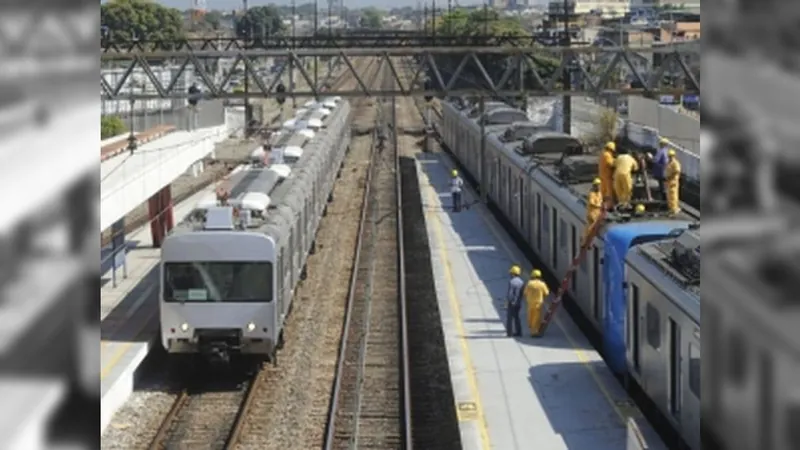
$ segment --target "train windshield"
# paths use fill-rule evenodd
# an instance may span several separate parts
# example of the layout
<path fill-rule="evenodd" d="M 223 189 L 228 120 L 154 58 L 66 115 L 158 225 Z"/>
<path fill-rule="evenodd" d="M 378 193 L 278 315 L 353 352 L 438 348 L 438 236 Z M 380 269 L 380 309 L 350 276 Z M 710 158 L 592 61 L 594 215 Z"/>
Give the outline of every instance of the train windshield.
<path fill-rule="evenodd" d="M 273 284 L 272 263 L 268 262 L 174 262 L 164 264 L 164 275 L 163 298 L 165 302 L 225 302 L 229 303 L 246 302 L 271 302 L 273 298 Z"/>

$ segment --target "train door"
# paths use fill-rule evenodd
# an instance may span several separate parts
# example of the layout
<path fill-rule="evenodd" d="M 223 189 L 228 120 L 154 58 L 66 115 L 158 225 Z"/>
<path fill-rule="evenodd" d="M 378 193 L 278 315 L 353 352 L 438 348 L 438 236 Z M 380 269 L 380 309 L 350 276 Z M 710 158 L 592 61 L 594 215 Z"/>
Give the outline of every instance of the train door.
<path fill-rule="evenodd" d="M 551 226 L 550 209 L 546 203 L 542 201 L 541 228 L 540 234 L 541 244 L 540 252 L 542 261 L 549 261 L 551 250 Z"/>
<path fill-rule="evenodd" d="M 559 253 L 559 235 L 558 210 L 554 207 L 552 210 L 552 229 L 551 250 L 552 266 L 557 276 L 560 276 L 558 253 Z"/>
<path fill-rule="evenodd" d="M 681 416 L 682 398 L 681 391 L 681 376 L 682 372 L 681 367 L 682 358 L 681 349 L 681 331 L 680 327 L 672 317 L 668 317 L 669 335 L 669 376 L 668 374 L 669 386 L 668 396 L 670 416 L 678 423 L 682 423 Z"/>
<path fill-rule="evenodd" d="M 511 175 L 511 169 L 509 166 L 505 166 L 505 173 L 507 181 L 506 183 L 506 190 L 504 198 L 504 206 L 503 208 L 508 217 L 510 218 L 512 223 L 515 223 L 513 211 L 512 207 L 515 190 L 514 180 Z"/>
<path fill-rule="evenodd" d="M 641 372 L 640 335 L 640 293 L 638 285 L 630 282 L 630 306 L 627 319 L 627 346 L 629 350 L 629 354 L 630 362 L 633 368 L 635 375 L 640 376 Z"/>
<path fill-rule="evenodd" d="M 287 301 L 284 294 L 283 289 L 284 280 L 283 278 L 282 267 L 283 251 L 279 250 L 278 256 L 275 264 L 273 269 L 276 274 L 275 279 L 275 289 L 277 304 L 277 309 L 281 314 L 281 315 L 285 314 L 284 309 L 284 305 Z"/>
<path fill-rule="evenodd" d="M 687 382 L 689 389 L 684 389 L 683 402 L 683 408 L 685 419 L 683 422 L 683 428 L 686 435 L 687 443 L 693 448 L 700 448 L 701 396 L 701 355 L 700 336 L 699 329 L 694 332 L 694 340 L 689 340 L 688 347 Z"/>
<path fill-rule="evenodd" d="M 579 249 L 577 242 L 577 234 L 576 227 L 574 225 L 570 225 L 570 243 L 568 251 L 570 255 L 574 258 L 578 256 Z M 571 278 L 571 288 L 572 292 L 577 294 L 577 280 L 579 271 L 577 267 Z M 581 266 L 584 266 L 583 262 L 581 262 Z"/>

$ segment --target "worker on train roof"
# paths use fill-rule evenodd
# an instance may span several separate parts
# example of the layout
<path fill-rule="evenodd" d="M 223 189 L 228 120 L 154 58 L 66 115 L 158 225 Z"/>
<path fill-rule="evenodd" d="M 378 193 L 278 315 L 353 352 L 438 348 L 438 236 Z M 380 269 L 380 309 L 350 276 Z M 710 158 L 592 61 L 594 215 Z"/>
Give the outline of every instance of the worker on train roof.
<path fill-rule="evenodd" d="M 668 161 L 665 174 L 665 181 L 667 192 L 667 206 L 670 214 L 674 215 L 680 212 L 679 199 L 679 186 L 681 171 L 681 166 L 676 156 L 675 150 L 671 149 L 667 152 L 668 157 Z"/>
<path fill-rule="evenodd" d="M 668 158 L 667 153 L 669 149 L 669 144 L 667 139 L 663 137 L 659 139 L 659 147 L 654 156 L 648 153 L 647 156 L 652 164 L 652 175 L 657 180 L 659 188 L 661 199 L 665 201 L 667 193 L 665 183 L 665 173 L 668 162 Z"/>
<path fill-rule="evenodd" d="M 633 192 L 633 172 L 639 170 L 639 165 L 636 159 L 623 149 L 617 157 L 614 163 L 613 185 L 617 203 L 624 206 L 630 206 Z"/>
<path fill-rule="evenodd" d="M 506 322 L 507 336 L 521 336 L 522 330 L 520 316 L 524 282 L 521 277 L 521 267 L 515 264 L 509 270 L 510 277 L 505 302 L 507 310 Z"/>
<path fill-rule="evenodd" d="M 528 311 L 528 325 L 532 337 L 541 337 L 540 333 L 542 313 L 545 299 L 550 293 L 549 289 L 545 283 L 541 280 L 542 274 L 540 270 L 534 269 L 531 273 L 531 277 L 526 286 L 524 292 L 527 303 Z"/>
<path fill-rule="evenodd" d="M 613 176 L 614 153 L 616 150 L 616 146 L 614 142 L 608 142 L 605 146 L 600 156 L 598 164 L 598 176 L 601 180 L 600 189 L 604 202 L 609 206 L 612 204 L 613 198 L 613 186 L 612 182 Z"/>
<path fill-rule="evenodd" d="M 453 212 L 460 212 L 462 204 L 462 196 L 463 180 L 458 176 L 458 171 L 454 169 L 451 173 L 450 189 L 453 203 Z"/>
<path fill-rule="evenodd" d="M 603 206 L 603 201 L 602 194 L 600 191 L 601 183 L 602 183 L 600 178 L 595 178 L 587 198 L 586 224 L 582 241 L 586 241 L 589 235 L 589 231 L 593 225 L 598 219 L 601 213 Z"/>

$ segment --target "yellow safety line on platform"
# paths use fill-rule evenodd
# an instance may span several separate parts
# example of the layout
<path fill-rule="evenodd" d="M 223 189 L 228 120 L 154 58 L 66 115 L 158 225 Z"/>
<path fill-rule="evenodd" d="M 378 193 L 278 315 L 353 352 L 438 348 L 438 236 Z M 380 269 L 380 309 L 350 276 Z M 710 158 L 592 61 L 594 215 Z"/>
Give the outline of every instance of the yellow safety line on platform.
<path fill-rule="evenodd" d="M 127 351 L 135 342 L 126 342 L 118 347 L 116 351 L 112 355 L 109 362 L 104 366 L 101 372 L 101 381 L 108 376 L 117 365 Z M 139 337 L 145 328 L 151 321 L 158 312 L 158 308 L 155 308 L 142 323 L 136 331 L 133 338 L 134 339 Z M 109 344 L 106 341 L 101 341 L 101 347 Z"/>
<path fill-rule="evenodd" d="M 462 357 L 466 367 L 468 383 L 475 403 L 478 427 L 480 432 L 482 449 L 491 449 L 488 428 L 480 397 L 480 393 L 469 348 L 465 336 L 463 321 L 449 259 L 447 255 L 441 222 L 439 215 L 431 212 L 429 208 L 425 208 L 424 213 L 428 220 L 432 223 L 444 268 L 446 285 L 451 310 L 456 320 L 456 324 L 462 351 Z M 428 179 L 428 202 L 431 206 L 438 200 L 434 188 Z"/>
<path fill-rule="evenodd" d="M 626 416 L 621 409 L 616 403 L 609 390 L 602 381 L 583 350 L 579 348 L 577 342 L 566 329 L 557 316 L 553 319 L 559 329 L 563 332 L 574 352 L 584 367 L 588 371 L 598 387 L 600 391 L 619 418 L 623 426 L 627 426 L 627 421 Z M 511 260 L 516 260 L 514 251 L 508 245 L 503 237 L 503 233 L 498 231 L 492 219 L 487 217 L 483 211 L 476 211 L 505 252 L 507 257 Z M 453 165 L 445 162 L 441 155 L 439 160 L 449 173 Z M 526 270 L 530 271 L 532 267 L 528 267 Z M 527 257 L 522 260 L 527 261 Z"/>

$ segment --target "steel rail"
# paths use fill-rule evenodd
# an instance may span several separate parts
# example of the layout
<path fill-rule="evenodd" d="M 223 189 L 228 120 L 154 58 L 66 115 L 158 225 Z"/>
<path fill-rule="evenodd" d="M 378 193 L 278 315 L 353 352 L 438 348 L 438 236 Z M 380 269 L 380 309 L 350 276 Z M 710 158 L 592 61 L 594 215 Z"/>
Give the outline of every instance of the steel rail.
<path fill-rule="evenodd" d="M 373 140 L 369 164 L 365 181 L 365 187 L 362 197 L 362 208 L 359 220 L 351 277 L 349 283 L 346 312 L 342 331 L 333 389 L 329 406 L 324 443 L 324 449 L 329 450 L 333 448 L 336 429 L 335 424 L 342 388 L 342 384 L 348 348 L 348 334 L 353 318 L 353 313 L 358 280 L 358 266 L 361 254 L 364 232 L 366 227 L 369 198 L 371 191 L 372 179 L 377 160 L 377 138 L 373 136 Z M 382 62 L 377 69 L 381 70 Z"/>

